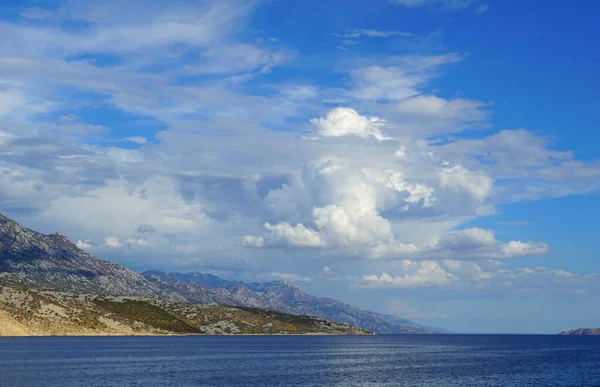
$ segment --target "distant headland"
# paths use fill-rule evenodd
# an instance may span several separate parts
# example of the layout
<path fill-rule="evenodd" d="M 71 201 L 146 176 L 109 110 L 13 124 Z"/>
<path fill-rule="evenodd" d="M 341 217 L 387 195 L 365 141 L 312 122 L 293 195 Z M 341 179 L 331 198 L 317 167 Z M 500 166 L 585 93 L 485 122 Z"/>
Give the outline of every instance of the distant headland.
<path fill-rule="evenodd" d="M 600 328 L 581 328 L 573 330 L 560 332 L 560 335 L 571 335 L 575 336 L 586 335 L 584 336 L 593 335 L 600 335 Z"/>

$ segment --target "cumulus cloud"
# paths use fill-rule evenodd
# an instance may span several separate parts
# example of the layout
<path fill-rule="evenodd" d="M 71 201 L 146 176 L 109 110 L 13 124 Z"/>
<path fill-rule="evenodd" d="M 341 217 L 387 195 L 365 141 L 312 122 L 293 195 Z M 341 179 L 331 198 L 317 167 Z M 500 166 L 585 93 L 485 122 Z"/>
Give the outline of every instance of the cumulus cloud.
<path fill-rule="evenodd" d="M 293 226 L 285 222 L 281 222 L 274 225 L 267 223 L 264 226 L 268 233 L 267 242 L 270 243 L 288 243 L 292 246 L 307 247 L 318 247 L 322 245 L 320 235 L 316 232 L 306 227 L 302 224 L 297 224 Z M 257 240 L 250 237 L 250 240 Z M 258 239 L 262 243 L 262 239 Z"/>
<path fill-rule="evenodd" d="M 376 117 L 369 118 L 360 115 L 354 109 L 339 107 L 332 110 L 324 117 L 311 119 L 311 123 L 318 129 L 318 133 L 325 137 L 355 136 L 363 138 L 372 136 L 381 142 L 385 137 L 380 133 L 380 129 L 386 122 Z"/>
<path fill-rule="evenodd" d="M 461 189 L 465 190 L 474 198 L 479 201 L 483 201 L 491 193 L 493 184 L 493 179 L 488 176 L 483 172 L 477 171 L 470 171 L 459 165 L 458 165 L 440 170 L 440 185 L 443 187 L 449 187 L 455 189 Z"/>

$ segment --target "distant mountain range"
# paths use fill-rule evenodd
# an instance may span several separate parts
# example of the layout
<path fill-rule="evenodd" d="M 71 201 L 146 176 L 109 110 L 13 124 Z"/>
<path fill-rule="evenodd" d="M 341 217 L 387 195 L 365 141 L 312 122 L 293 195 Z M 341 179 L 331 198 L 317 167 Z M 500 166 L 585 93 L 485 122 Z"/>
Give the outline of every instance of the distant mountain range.
<path fill-rule="evenodd" d="M 228 281 L 209 274 L 199 273 L 177 273 L 150 271 L 140 274 L 121 265 L 101 260 L 80 249 L 61 233 L 45 235 L 23 227 L 16 222 L 0 214 L 0 285 L 52 290 L 65 292 L 153 298 L 173 302 L 206 303 L 267 309 L 290 314 L 314 316 L 366 329 L 381 334 L 414 333 L 440 333 L 445 331 L 422 326 L 402 318 L 366 311 L 334 299 L 314 297 L 304 292 L 297 286 L 281 281 L 265 283 L 245 283 Z"/>
<path fill-rule="evenodd" d="M 437 333 L 437 329 L 424 327 L 408 320 L 397 317 L 366 311 L 335 299 L 314 297 L 306 293 L 299 287 L 283 281 L 279 281 L 264 283 L 250 283 L 230 282 L 209 274 L 199 273 L 181 273 L 148 271 L 142 274 L 153 284 L 166 293 L 176 293 L 193 303 L 213 303 L 237 306 L 249 306 L 264 309 L 274 310 L 297 315 L 309 315 L 361 327 L 380 334 L 405 333 Z"/>

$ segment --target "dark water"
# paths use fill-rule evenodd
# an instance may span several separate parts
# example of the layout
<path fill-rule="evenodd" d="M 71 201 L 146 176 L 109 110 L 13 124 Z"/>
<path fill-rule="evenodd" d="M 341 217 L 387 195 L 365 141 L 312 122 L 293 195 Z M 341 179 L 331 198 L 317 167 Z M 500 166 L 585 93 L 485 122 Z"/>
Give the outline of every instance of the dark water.
<path fill-rule="evenodd" d="M 212 337 L 40 338 L 0 338 L 0 386 L 125 386 L 168 385 L 199 386 L 421 386 L 600 386 L 600 337 L 519 336 L 486 335 L 382 336 L 361 337 Z"/>

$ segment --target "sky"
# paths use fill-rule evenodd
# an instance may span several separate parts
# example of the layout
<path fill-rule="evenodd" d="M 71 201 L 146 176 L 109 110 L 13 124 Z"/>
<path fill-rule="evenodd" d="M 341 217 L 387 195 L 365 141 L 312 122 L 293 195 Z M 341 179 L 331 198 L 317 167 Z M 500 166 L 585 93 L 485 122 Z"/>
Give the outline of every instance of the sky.
<path fill-rule="evenodd" d="M 60 230 L 87 252 L 138 270 L 206 271 L 234 281 L 289 281 L 318 296 L 333 297 L 372 311 L 399 315 L 425 325 L 442 327 L 458 332 L 543 333 L 600 325 L 600 264 L 597 245 L 600 179 L 599 141 L 600 97 L 600 31 L 596 26 L 600 3 L 593 0 L 361 0 L 149 1 L 4 0 L 0 10 L 0 212 L 33 229 L 48 233 Z"/>

